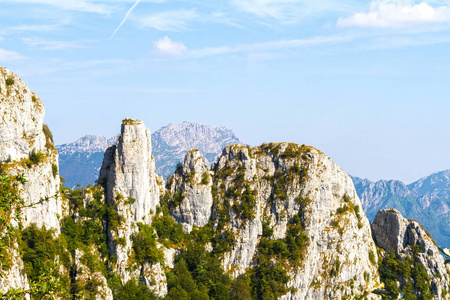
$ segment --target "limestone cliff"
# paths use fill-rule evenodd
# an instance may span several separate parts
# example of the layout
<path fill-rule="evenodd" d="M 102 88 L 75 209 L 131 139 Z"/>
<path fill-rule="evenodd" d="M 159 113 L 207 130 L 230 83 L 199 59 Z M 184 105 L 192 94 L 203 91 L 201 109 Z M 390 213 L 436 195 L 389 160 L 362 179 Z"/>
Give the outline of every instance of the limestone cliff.
<path fill-rule="evenodd" d="M 48 228 L 54 228 L 58 233 L 60 229 L 58 216 L 63 216 L 63 207 L 59 192 L 60 180 L 58 174 L 58 155 L 53 145 L 53 140 L 50 130 L 43 123 L 45 111 L 41 99 L 31 92 L 25 83 L 15 74 L 5 69 L 0 67 L 0 92 L 2 99 L 0 103 L 0 113 L 2 117 L 0 124 L 0 159 L 4 164 L 3 169 L 13 175 L 21 175 L 26 180 L 20 188 L 24 203 L 20 217 L 25 227 L 34 222 L 40 227 L 44 225 Z"/>
<path fill-rule="evenodd" d="M 14 211 L 11 216 L 2 216 L 10 220 L 10 224 L 17 228 L 20 222 L 24 228 L 34 223 L 39 227 L 44 227 L 55 230 L 57 235 L 60 231 L 60 219 L 64 214 L 63 201 L 59 194 L 60 180 L 58 174 L 58 156 L 53 144 L 51 132 L 43 122 L 45 111 L 41 99 L 35 95 L 17 75 L 4 68 L 0 67 L 0 160 L 2 164 L 1 169 L 13 179 L 19 181 L 15 183 L 20 197 L 13 203 Z M 26 275 L 23 270 L 23 264 L 15 242 L 12 242 L 9 251 L 9 255 L 13 261 L 11 268 L 2 274 L 0 290 L 15 289 L 21 289 L 26 290 L 29 286 Z M 7 233 L 2 231 L 2 235 Z"/>
<path fill-rule="evenodd" d="M 450 279 L 447 267 L 438 249 L 430 235 L 424 230 L 423 226 L 416 221 L 403 218 L 399 211 L 392 209 L 386 209 L 378 212 L 372 224 L 373 236 L 378 246 L 387 252 L 393 252 L 398 259 L 414 266 L 415 269 L 424 268 L 427 273 L 422 276 L 428 276 L 428 279 L 423 278 L 426 284 L 430 284 L 431 291 L 420 286 L 420 291 L 415 278 L 409 279 L 409 275 L 397 279 L 401 288 L 405 287 L 409 283 L 415 287 L 413 291 L 416 296 L 423 298 L 425 293 L 434 299 L 449 299 L 450 297 L 447 293 L 449 289 Z M 387 258 L 387 253 L 383 255 Z"/>
<path fill-rule="evenodd" d="M 201 206 L 204 212 L 213 211 L 212 218 L 214 229 L 219 232 L 220 240 L 228 240 L 230 245 L 221 255 L 223 268 L 235 277 L 261 264 L 263 259 L 260 255 L 266 255 L 273 261 L 281 261 L 291 266 L 286 267 L 291 278 L 287 285 L 290 289 L 281 299 L 332 299 L 367 294 L 379 283 L 376 259 L 370 259 L 376 251 L 371 235 L 370 224 L 361 209 L 361 204 L 354 189 L 351 178 L 325 155 L 311 147 L 282 143 L 278 144 L 267 144 L 253 148 L 237 145 L 226 147 L 213 168 L 212 177 L 213 204 L 200 196 L 196 201 L 192 194 L 199 196 L 200 180 L 203 173 L 208 177 L 201 161 L 196 160 L 195 150 L 188 153 L 183 164 L 174 175 L 173 192 L 184 192 L 179 203 L 171 203 L 179 206 L 172 210 L 173 217 L 187 229 L 207 223 L 207 214 L 202 213 L 201 223 L 195 225 L 192 216 L 200 214 L 196 206 Z M 275 250 L 266 250 L 274 245 L 287 248 L 290 254 L 280 254 Z M 218 251 L 217 243 L 213 243 L 213 251 Z"/>
<path fill-rule="evenodd" d="M 111 147 L 106 151 L 103 165 L 100 171 L 99 181 L 105 186 L 106 201 L 117 213 L 117 219 L 115 225 L 110 218 L 108 225 L 108 234 L 109 240 L 108 245 L 111 255 L 116 257 L 115 269 L 124 283 L 133 278 L 144 277 L 147 282 L 152 282 L 152 279 L 160 278 L 161 284 L 154 285 L 154 289 L 157 293 L 164 294 L 165 276 L 159 264 L 152 265 L 146 264 L 137 268 L 130 260 L 130 254 L 132 250 L 131 235 L 138 230 L 138 223 L 151 224 L 151 215 L 155 213 L 159 201 L 160 191 L 163 187 L 163 180 L 156 175 L 154 159 L 151 154 L 151 137 L 150 130 L 146 128 L 143 122 L 129 119 L 125 119 L 122 124 L 121 131 L 117 145 Z"/>
<path fill-rule="evenodd" d="M 172 215 L 177 222 L 181 224 L 186 232 L 190 232 L 194 226 L 199 227 L 206 225 L 209 221 L 211 216 L 213 200 L 211 191 L 212 179 L 209 170 L 204 162 L 203 158 L 198 150 L 194 149 L 188 151 L 185 157 L 184 162 L 176 171 L 172 179 L 169 176 L 169 191 L 173 194 L 177 194 L 181 201 L 180 206 L 175 206 L 172 211 Z"/>

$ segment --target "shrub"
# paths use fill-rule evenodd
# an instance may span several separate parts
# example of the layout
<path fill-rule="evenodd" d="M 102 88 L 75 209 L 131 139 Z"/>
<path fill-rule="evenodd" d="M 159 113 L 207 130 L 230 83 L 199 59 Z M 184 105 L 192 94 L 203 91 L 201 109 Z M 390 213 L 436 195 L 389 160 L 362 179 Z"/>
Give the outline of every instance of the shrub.
<path fill-rule="evenodd" d="M 6 85 L 9 86 L 14 84 L 15 82 L 13 78 L 11 77 L 10 77 L 6 79 Z"/>
<path fill-rule="evenodd" d="M 52 171 L 53 177 L 56 177 L 58 174 L 58 167 L 57 165 L 52 163 Z"/>
<path fill-rule="evenodd" d="M 139 232 L 132 234 L 131 239 L 133 244 L 132 247 L 134 251 L 135 261 L 141 265 L 146 262 L 149 263 L 153 263 L 162 262 L 164 257 L 162 251 L 156 247 L 156 243 L 154 231 L 152 227 L 146 224 L 138 223 Z"/>

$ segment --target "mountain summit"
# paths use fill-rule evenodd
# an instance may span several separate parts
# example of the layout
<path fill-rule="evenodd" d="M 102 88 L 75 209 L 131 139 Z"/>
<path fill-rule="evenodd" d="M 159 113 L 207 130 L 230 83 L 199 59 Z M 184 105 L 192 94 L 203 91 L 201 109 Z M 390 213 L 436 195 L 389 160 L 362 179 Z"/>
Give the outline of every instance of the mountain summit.
<path fill-rule="evenodd" d="M 173 173 L 178 163 L 183 161 L 185 155 L 189 149 L 197 149 L 203 156 L 207 165 L 213 162 L 222 151 L 225 146 L 236 144 L 244 144 L 241 140 L 237 138 L 233 131 L 225 127 L 218 127 L 185 121 L 176 125 L 170 124 L 155 131 L 152 135 L 153 155 L 156 162 L 157 173 L 165 177 Z"/>

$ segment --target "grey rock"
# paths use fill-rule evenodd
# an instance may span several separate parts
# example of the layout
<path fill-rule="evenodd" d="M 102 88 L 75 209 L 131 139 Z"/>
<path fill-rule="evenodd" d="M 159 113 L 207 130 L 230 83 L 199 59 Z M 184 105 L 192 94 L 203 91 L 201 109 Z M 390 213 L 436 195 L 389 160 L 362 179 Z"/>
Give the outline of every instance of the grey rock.
<path fill-rule="evenodd" d="M 289 224 L 296 216 L 300 217 L 309 241 L 301 267 L 290 269 L 291 281 L 287 284 L 294 289 L 280 299 L 336 299 L 352 293 L 351 280 L 355 286 L 362 288 L 357 293 L 373 290 L 379 283 L 377 265 L 372 263 L 369 258 L 369 252 L 377 253 L 371 235 L 370 223 L 362 212 L 358 218 L 353 210 L 338 215 L 337 210 L 345 205 L 344 194 L 348 197 L 352 207 L 361 206 L 350 177 L 324 154 L 311 147 L 280 143 L 267 148 L 267 145 L 252 148 L 236 145 L 226 147 L 214 168 L 214 185 L 225 185 L 225 191 L 219 188 L 217 203 L 228 203 L 230 220 L 227 229 L 232 231 L 237 241 L 230 252 L 224 254 L 222 260 L 223 267 L 234 276 L 241 274 L 256 263 L 257 246 L 262 236 L 262 222 L 267 222 L 274 232 L 271 239 L 285 239 Z M 252 218 L 243 221 L 232 206 L 240 203 L 232 196 L 225 196 L 240 180 L 252 190 L 256 190 L 256 202 Z M 292 176 L 277 188 L 283 189 L 285 197 L 275 193 L 274 177 Z M 341 262 L 338 274 L 330 275 L 332 267 L 337 261 Z M 293 156 L 289 154 L 291 150 L 301 152 Z M 365 281 L 364 273 L 369 274 L 370 280 Z M 307 174 L 299 170 L 307 170 Z M 373 294 L 368 297 L 377 298 Z"/>
<path fill-rule="evenodd" d="M 179 206 L 173 209 L 171 213 L 175 220 L 183 226 L 184 231 L 189 233 L 194 226 L 201 227 L 205 225 L 209 222 L 212 210 L 213 200 L 211 192 L 212 180 L 210 173 L 204 162 L 204 159 L 198 150 L 194 149 L 188 151 L 185 157 L 184 162 L 175 173 L 169 187 L 171 193 L 181 193 L 184 197 Z"/>
<path fill-rule="evenodd" d="M 435 296 L 434 299 L 442 299 L 442 290 L 448 290 L 450 286 L 450 278 L 443 258 L 434 242 L 424 229 L 422 225 L 416 221 L 403 218 L 399 211 L 392 209 L 386 209 L 378 212 L 372 224 L 372 230 L 374 239 L 379 247 L 383 248 L 386 252 L 394 251 L 397 256 L 411 256 L 419 263 L 424 266 L 430 279 L 433 292 Z M 413 255 L 412 247 L 418 245 L 421 253 Z"/>
<path fill-rule="evenodd" d="M 114 268 L 124 283 L 134 277 L 144 276 L 147 283 L 156 282 L 156 286 L 150 288 L 161 294 L 168 290 L 165 284 L 165 275 L 161 268 L 160 264 L 146 265 L 137 269 L 129 263 L 129 256 L 132 250 L 131 236 L 137 229 L 137 223 L 151 224 L 152 214 L 156 211 L 156 207 L 159 203 L 159 197 L 164 185 L 164 181 L 156 175 L 154 161 L 152 156 L 151 137 L 150 130 L 140 121 L 127 119 L 122 122 L 121 133 L 116 146 L 109 147 L 105 154 L 103 165 L 100 172 L 99 181 L 103 183 L 106 188 L 106 202 L 118 212 L 121 224 L 116 228 L 109 228 L 108 232 L 109 240 L 109 247 L 111 254 L 117 256 L 117 262 Z"/>

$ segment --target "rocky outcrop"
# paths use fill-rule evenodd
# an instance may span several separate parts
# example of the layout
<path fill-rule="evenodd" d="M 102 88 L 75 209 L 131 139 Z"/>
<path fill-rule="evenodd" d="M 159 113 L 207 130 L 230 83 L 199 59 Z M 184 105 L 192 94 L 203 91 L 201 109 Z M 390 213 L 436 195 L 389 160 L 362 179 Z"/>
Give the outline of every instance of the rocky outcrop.
<path fill-rule="evenodd" d="M 59 194 L 60 180 L 58 174 L 58 156 L 53 144 L 53 140 L 50 130 L 43 123 L 45 111 L 41 99 L 37 97 L 17 75 L 4 68 L 0 67 L 0 113 L 1 117 L 0 124 L 0 160 L 2 164 L 2 172 L 6 172 L 10 177 L 21 178 L 17 186 L 22 202 L 13 204 L 20 213 L 11 218 L 11 224 L 17 227 L 20 221 L 24 228 L 34 223 L 39 227 L 44 227 L 54 230 L 57 235 L 60 231 L 59 219 L 64 216 L 63 201 Z M 23 265 L 16 246 L 13 245 L 9 251 L 14 262 L 11 269 L 3 275 L 1 288 L 19 288 L 26 289 L 28 285 L 23 269 Z"/>
<path fill-rule="evenodd" d="M 443 299 L 442 291 L 448 291 L 450 284 L 450 278 L 443 258 L 431 237 L 417 221 L 403 218 L 399 211 L 392 209 L 386 209 L 378 212 L 372 224 L 373 237 L 379 247 L 388 252 L 394 251 L 397 257 L 403 260 L 409 257 L 413 258 L 415 262 L 420 264 L 425 268 L 430 280 L 432 292 L 434 295 L 434 299 Z"/>
<path fill-rule="evenodd" d="M 226 147 L 214 168 L 213 183 L 213 192 L 214 202 L 213 217 L 215 229 L 222 230 L 222 236 L 233 236 L 234 242 L 230 251 L 226 251 L 222 256 L 222 265 L 231 274 L 237 276 L 258 264 L 259 246 L 263 237 L 272 241 L 286 242 L 291 237 L 297 241 L 298 257 L 288 262 L 299 266 L 288 269 L 292 279 L 288 282 L 288 287 L 293 288 L 281 299 L 334 299 L 346 296 L 360 295 L 372 290 L 379 282 L 376 261 L 369 258 L 371 252 L 376 253 L 375 245 L 371 237 L 370 224 L 360 208 L 361 204 L 356 194 L 350 177 L 325 155 L 311 147 L 285 143 L 264 145 L 253 148 L 236 145 Z M 268 237 L 264 227 L 272 229 Z M 305 239 L 303 246 L 299 241 Z"/>
<path fill-rule="evenodd" d="M 243 144 L 236 136 L 232 130 L 224 127 L 217 127 L 191 122 L 183 122 L 176 125 L 170 124 L 155 131 L 152 135 L 153 154 L 155 158 L 157 173 L 165 177 L 174 173 L 177 163 L 183 161 L 186 152 L 190 149 L 198 149 L 201 154 L 204 158 L 205 164 L 209 166 L 222 151 L 225 146 L 238 143 Z"/>
<path fill-rule="evenodd" d="M 169 185 L 169 189 L 172 194 L 178 194 L 181 199 L 181 203 L 172 210 L 171 214 L 177 222 L 183 226 L 184 231 L 189 233 L 194 226 L 201 227 L 205 225 L 209 222 L 211 215 L 213 203 L 213 199 L 211 191 L 212 179 L 209 170 L 204 162 L 203 158 L 198 150 L 194 149 L 188 151 L 185 157 L 183 164 L 179 166 L 174 175 L 170 180 Z"/>
<path fill-rule="evenodd" d="M 149 224 L 159 202 L 160 191 L 163 187 L 163 180 L 156 175 L 154 161 L 152 156 L 151 137 L 149 129 L 145 127 L 143 122 L 129 119 L 125 119 L 122 124 L 121 133 L 117 145 L 111 147 L 106 151 L 103 165 L 100 171 L 99 181 L 105 186 L 106 202 L 116 211 L 118 216 L 115 224 L 110 221 L 108 225 L 109 247 L 111 254 L 118 258 L 114 267 L 124 283 L 136 276 L 144 276 L 146 282 L 154 282 L 153 274 L 160 274 L 156 277 L 165 277 L 158 264 L 154 266 L 143 265 L 138 271 L 129 260 L 132 249 L 131 235 L 137 231 L 137 223 Z M 164 287 L 155 287 L 156 291 L 164 291 Z M 158 285 L 165 285 L 165 280 L 159 280 Z"/>
<path fill-rule="evenodd" d="M 11 161 L 17 161 L 28 157 L 32 151 L 39 152 L 45 149 L 46 145 L 46 139 L 43 133 L 43 121 L 45 112 L 44 107 L 42 102 L 16 74 L 4 68 L 0 67 L 0 96 L 1 100 L 0 105 L 0 162 Z"/>
<path fill-rule="evenodd" d="M 76 248 L 75 252 L 74 263 L 75 274 L 74 279 L 78 288 L 83 288 L 88 285 L 95 287 L 95 291 L 93 291 L 91 296 L 95 296 L 94 300 L 113 300 L 113 295 L 112 291 L 108 286 L 106 279 L 101 272 L 92 272 L 87 266 L 82 263 L 83 252 Z"/>

